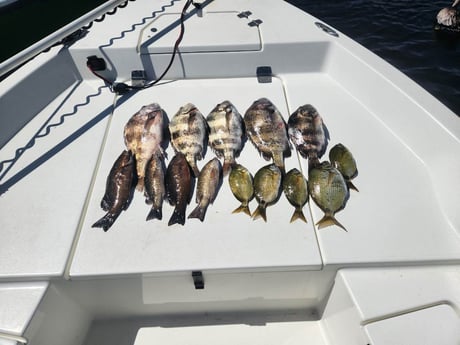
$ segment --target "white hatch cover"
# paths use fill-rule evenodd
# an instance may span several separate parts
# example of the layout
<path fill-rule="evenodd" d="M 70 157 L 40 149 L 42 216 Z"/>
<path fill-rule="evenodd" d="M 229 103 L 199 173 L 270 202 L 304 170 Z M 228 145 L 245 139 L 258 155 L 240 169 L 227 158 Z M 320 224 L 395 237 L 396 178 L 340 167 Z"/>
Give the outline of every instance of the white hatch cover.
<path fill-rule="evenodd" d="M 185 32 L 180 45 L 180 53 L 199 52 L 246 51 L 253 51 L 261 49 L 261 44 L 258 25 L 254 21 L 243 16 L 238 16 L 239 12 L 234 11 L 224 12 L 204 12 L 200 15 L 199 13 L 193 13 L 184 22 L 185 28 Z M 142 30 L 140 42 L 140 52 L 144 54 L 172 53 L 171 52 L 180 32 L 180 13 L 163 14 L 154 20 Z"/>

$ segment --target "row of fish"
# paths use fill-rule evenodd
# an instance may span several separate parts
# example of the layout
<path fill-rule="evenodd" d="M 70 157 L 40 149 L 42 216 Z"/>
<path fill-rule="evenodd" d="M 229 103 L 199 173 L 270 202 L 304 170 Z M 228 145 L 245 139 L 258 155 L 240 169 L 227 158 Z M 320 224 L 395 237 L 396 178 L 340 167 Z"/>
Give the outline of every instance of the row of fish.
<path fill-rule="evenodd" d="M 258 170 L 254 176 L 244 167 L 238 164 L 230 171 L 229 184 L 233 194 L 242 204 L 232 212 L 236 213 L 243 212 L 255 219 L 262 217 L 266 222 L 266 207 L 273 204 L 279 199 L 282 189 L 289 203 L 294 206 L 295 210 L 291 218 L 291 222 L 300 219 L 307 222 L 302 210 L 310 196 L 321 210 L 325 213 L 324 217 L 316 224 L 319 229 L 332 225 L 336 225 L 346 230 L 336 219 L 334 214 L 344 208 L 349 197 L 349 188 L 355 188 L 350 180 L 357 175 L 356 163 L 350 151 L 342 144 L 337 144 L 329 152 L 330 161 L 319 162 L 308 170 L 308 182 L 298 169 L 293 168 L 283 176 L 282 171 L 274 164 L 267 165 Z M 255 197 L 258 203 L 257 209 L 251 214 L 248 203 Z"/>
<path fill-rule="evenodd" d="M 236 160 L 242 150 L 246 135 L 266 160 L 272 159 L 274 164 L 267 168 L 272 174 L 261 173 L 260 177 L 256 174 L 255 184 L 259 179 L 264 187 L 266 183 L 279 184 L 285 174 L 284 159 L 291 155 L 291 141 L 302 156 L 308 159 L 310 172 L 313 168 L 322 166 L 319 160 L 326 150 L 329 137 L 328 132 L 315 108 L 310 105 L 301 106 L 290 116 L 287 124 L 278 110 L 267 98 L 261 98 L 253 103 L 246 112 L 243 118 L 228 100 L 217 105 L 205 119 L 201 112 L 192 104 L 184 105 L 172 118 L 168 126 L 171 144 L 176 154 L 166 169 L 164 164 L 166 139 L 164 132 L 167 119 L 166 115 L 159 105 L 155 103 L 143 107 L 129 119 L 124 129 L 124 139 L 127 150 L 123 152 L 114 164 L 107 179 L 105 194 L 101 203 L 102 209 L 108 213 L 92 226 L 108 230 L 121 212 L 127 208 L 132 198 L 134 186 L 145 195 L 147 203 L 153 206 L 146 219 L 162 219 L 162 201 L 166 197 L 175 210 L 168 224 L 185 223 L 185 208 L 191 198 L 194 177 L 198 178 L 197 185 L 197 207 L 189 216 L 203 220 L 207 207 L 215 198 L 222 175 L 238 170 Z M 204 158 L 207 143 L 212 148 L 218 158 L 223 159 L 223 168 L 216 157 L 207 163 L 200 173 L 196 161 Z M 267 196 L 255 194 L 260 205 L 253 216 L 265 218 L 265 207 L 275 200 L 266 201 Z M 296 209 L 297 217 L 305 219 Z"/>

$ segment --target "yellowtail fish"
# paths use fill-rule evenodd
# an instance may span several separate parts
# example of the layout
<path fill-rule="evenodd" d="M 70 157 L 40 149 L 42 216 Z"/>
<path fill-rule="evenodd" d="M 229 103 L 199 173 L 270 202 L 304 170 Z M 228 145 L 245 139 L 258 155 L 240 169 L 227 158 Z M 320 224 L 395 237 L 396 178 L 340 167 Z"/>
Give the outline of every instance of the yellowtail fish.
<path fill-rule="evenodd" d="M 131 151 L 135 155 L 136 161 L 136 168 L 138 180 L 137 188 L 139 191 L 143 191 L 144 183 L 145 169 L 147 162 L 155 151 L 164 152 L 161 146 L 163 138 L 163 124 L 164 112 L 158 104 L 152 102 L 152 104 L 144 106 L 136 113 L 132 116 L 126 124 L 124 130 L 124 138 L 127 149 Z"/>
<path fill-rule="evenodd" d="M 152 157 L 150 159 L 147 163 L 145 175 L 145 186 L 144 190 L 145 200 L 147 204 L 152 205 L 151 210 L 147 216 L 146 220 L 157 219 L 162 220 L 162 209 L 163 201 L 165 194 L 165 169 L 163 159 L 163 155 L 158 151 L 153 153 Z"/>
<path fill-rule="evenodd" d="M 171 137 L 171 142 L 175 152 L 180 152 L 184 154 L 193 172 L 195 177 L 198 177 L 199 171 L 196 161 L 201 160 L 204 156 L 208 135 L 208 130 L 207 123 L 201 112 L 197 109 L 195 105 L 188 103 L 179 109 L 179 111 L 174 115 L 169 124 L 169 129 Z"/>
<path fill-rule="evenodd" d="M 135 164 L 134 158 L 131 152 L 124 150 L 114 163 L 107 178 L 105 194 L 101 202 L 101 208 L 108 213 L 102 218 L 92 225 L 92 227 L 103 228 L 104 231 L 108 231 L 123 210 L 127 209 L 132 199 L 133 192 L 136 181 Z"/>
<path fill-rule="evenodd" d="M 197 218 L 203 221 L 205 217 L 208 206 L 213 203 L 217 195 L 219 189 L 222 183 L 222 168 L 221 164 L 217 158 L 213 158 L 202 168 L 198 177 L 196 191 L 196 201 L 198 205 L 196 207 L 190 214 L 187 218 Z"/>
<path fill-rule="evenodd" d="M 236 213 L 243 212 L 250 216 L 249 202 L 253 199 L 254 195 L 253 181 L 253 177 L 248 170 L 243 166 L 239 164 L 235 164 L 232 169 L 229 175 L 229 184 L 232 192 L 236 199 L 240 201 L 241 205 L 231 213 Z"/>
<path fill-rule="evenodd" d="M 325 214 L 321 220 L 317 222 L 318 229 L 333 225 L 336 225 L 347 231 L 345 227 L 336 220 L 335 213 L 344 208 L 349 197 L 349 192 L 342 174 L 328 162 L 326 161 L 313 168 L 309 172 L 308 187 L 309 193 L 311 197 L 317 205 Z"/>
<path fill-rule="evenodd" d="M 252 216 L 254 220 L 260 217 L 265 221 L 267 221 L 266 214 L 266 207 L 276 202 L 279 196 L 282 177 L 282 173 L 280 169 L 274 164 L 269 165 L 265 166 L 258 170 L 254 177 L 254 193 L 255 197 L 259 204 L 257 208 L 254 212 Z"/>
<path fill-rule="evenodd" d="M 231 168 L 235 163 L 235 158 L 238 157 L 243 147 L 244 125 L 243 118 L 233 104 L 229 101 L 224 101 L 216 106 L 206 118 L 209 128 L 209 143 L 218 158 L 224 159 L 223 168 L 223 173 L 225 177 L 228 174 Z"/>
<path fill-rule="evenodd" d="M 321 117 L 315 108 L 309 103 L 298 108 L 288 119 L 288 132 L 290 139 L 302 157 L 308 159 L 309 167 L 312 167 L 319 164 L 319 160 L 324 154 L 327 148 L 329 136 L 326 126 L 325 126 Z"/>
<path fill-rule="evenodd" d="M 300 219 L 307 223 L 307 221 L 302 210 L 303 206 L 307 203 L 308 199 L 308 189 L 307 182 L 302 173 L 297 169 L 293 167 L 286 175 L 283 180 L 283 190 L 285 195 L 288 200 L 295 208 L 295 210 L 290 220 L 291 223 L 298 219 Z"/>
<path fill-rule="evenodd" d="M 249 107 L 244 116 L 244 121 L 247 134 L 249 138 L 265 160 L 273 159 L 273 163 L 284 173 L 284 158 L 289 157 L 291 153 L 286 124 L 281 114 L 272 102 L 265 98 L 262 98 L 257 100 Z"/>
<path fill-rule="evenodd" d="M 175 207 L 172 215 L 168 223 L 169 226 L 177 223 L 183 225 L 185 224 L 185 215 L 187 204 L 191 201 L 192 187 L 192 177 L 189 164 L 188 164 L 184 154 L 178 152 L 176 154 L 168 165 L 165 177 L 165 182 L 167 198 L 170 204 Z"/>
<path fill-rule="evenodd" d="M 357 191 L 359 191 L 354 184 L 350 181 L 358 175 L 358 172 L 356 162 L 352 154 L 344 145 L 339 143 L 332 148 L 329 152 L 329 159 L 332 165 L 339 170 L 345 179 L 348 187 Z"/>

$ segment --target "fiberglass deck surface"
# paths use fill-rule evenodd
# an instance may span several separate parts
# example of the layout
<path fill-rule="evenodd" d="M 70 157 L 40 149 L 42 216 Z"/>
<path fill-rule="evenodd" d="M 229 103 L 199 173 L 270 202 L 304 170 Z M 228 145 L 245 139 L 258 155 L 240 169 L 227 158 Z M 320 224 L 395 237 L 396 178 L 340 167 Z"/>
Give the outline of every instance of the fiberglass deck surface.
<path fill-rule="evenodd" d="M 255 78 L 239 78 L 224 80 L 190 80 L 173 82 L 137 94 L 115 110 L 90 200 L 82 226 L 80 238 L 70 271 L 72 277 L 166 271 L 261 268 L 319 269 L 322 264 L 351 265 L 357 264 L 426 262 L 454 260 L 460 258 L 459 240 L 455 230 L 450 227 L 432 193 L 432 185 L 422 163 L 374 114 L 327 74 L 320 72 L 274 78 L 272 84 L 258 84 Z M 354 181 L 360 192 L 353 191 L 345 209 L 337 214 L 337 219 L 346 226 L 348 233 L 334 226 L 316 231 L 313 226 L 322 216 L 322 211 L 313 204 L 304 208 L 309 224 L 298 221 L 289 225 L 289 219 L 293 211 L 283 195 L 275 205 L 267 208 L 268 221 L 252 220 L 244 214 L 230 214 L 239 204 L 230 192 L 226 178 L 214 204 L 210 205 L 204 223 L 189 218 L 184 226 L 166 226 L 172 209 L 165 201 L 162 220 L 144 221 L 149 209 L 140 193 L 136 193 L 130 208 L 121 214 L 113 227 L 106 233 L 99 229 L 92 229 L 91 225 L 105 213 L 99 207 L 108 172 L 115 159 L 123 149 L 123 125 L 143 105 L 157 101 L 171 118 L 182 104 L 193 102 L 206 116 L 216 104 L 226 99 L 231 100 L 243 115 L 252 102 L 261 97 L 268 97 L 286 117 L 302 104 L 310 103 L 318 109 L 330 133 L 329 149 L 340 141 L 354 153 L 358 165 L 359 175 Z M 253 173 L 266 164 L 248 140 L 238 161 L 244 165 Z M 299 161 L 294 151 L 293 156 L 286 159 L 287 170 L 299 166 Z M 215 155 L 209 147 L 205 159 L 199 162 L 200 168 Z M 300 159 L 301 168 L 306 172 L 306 160 Z M 196 206 L 193 198 L 186 215 Z M 254 210 L 257 204 L 254 199 L 249 206 Z M 168 147 L 169 160 L 173 155 L 172 148 Z M 439 245 L 427 246 L 435 239 Z"/>

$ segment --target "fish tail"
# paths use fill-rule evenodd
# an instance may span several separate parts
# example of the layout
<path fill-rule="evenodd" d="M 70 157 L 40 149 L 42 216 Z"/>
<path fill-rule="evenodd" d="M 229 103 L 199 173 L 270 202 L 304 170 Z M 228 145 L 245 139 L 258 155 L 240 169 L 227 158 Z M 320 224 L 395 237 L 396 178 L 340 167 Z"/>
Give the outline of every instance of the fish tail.
<path fill-rule="evenodd" d="M 190 164 L 191 170 L 192 168 L 193 176 L 197 178 L 198 178 L 200 172 L 196 164 L 196 161 L 191 161 Z"/>
<path fill-rule="evenodd" d="M 242 212 L 250 216 L 251 216 L 250 209 L 248 204 L 242 204 L 231 213 L 240 213 Z"/>
<path fill-rule="evenodd" d="M 252 215 L 252 219 L 255 220 L 259 218 L 262 218 L 265 222 L 267 221 L 266 214 L 266 207 L 262 205 L 259 205 Z"/>
<path fill-rule="evenodd" d="M 158 219 L 161 220 L 162 218 L 162 211 L 161 207 L 159 208 L 152 207 L 152 208 L 147 216 L 146 221 L 154 219 Z"/>
<path fill-rule="evenodd" d="M 188 218 L 196 218 L 200 219 L 201 223 L 204 220 L 207 209 L 207 207 L 202 207 L 199 203 L 196 208 L 189 214 Z"/>
<path fill-rule="evenodd" d="M 345 227 L 335 219 L 336 218 L 332 215 L 325 214 L 323 218 L 315 224 L 318 226 L 318 229 L 324 228 L 329 226 L 334 225 L 338 226 L 344 230 L 347 231 Z"/>
<path fill-rule="evenodd" d="M 144 189 L 144 176 L 139 176 L 137 182 L 136 189 L 140 192 L 142 192 Z"/>
<path fill-rule="evenodd" d="M 290 223 L 294 222 L 295 220 L 300 219 L 306 223 L 308 223 L 302 210 L 302 208 L 296 208 L 290 220 Z"/>
<path fill-rule="evenodd" d="M 179 224 L 184 225 L 185 223 L 185 209 L 180 208 L 176 207 L 174 210 L 172 215 L 168 223 L 168 226 L 170 226 L 174 224 Z"/>
<path fill-rule="evenodd" d="M 109 228 L 113 225 L 119 214 L 108 213 L 91 226 L 94 228 L 102 228 L 105 232 L 109 230 Z"/>
<path fill-rule="evenodd" d="M 285 175 L 285 172 L 284 157 L 282 153 L 280 154 L 273 154 L 273 162 L 280 170 L 283 176 Z"/>
<path fill-rule="evenodd" d="M 228 175 L 232 168 L 235 163 L 236 162 L 232 161 L 224 160 L 223 169 L 223 176 L 224 176 Z"/>
<path fill-rule="evenodd" d="M 347 183 L 346 181 L 348 188 L 348 189 L 352 189 L 358 192 L 359 192 L 358 188 L 349 180 L 347 180 Z"/>
<path fill-rule="evenodd" d="M 320 161 L 318 157 L 316 156 L 309 156 L 308 159 L 308 171 L 310 171 L 314 168 L 320 165 Z"/>

